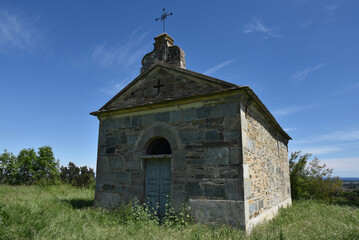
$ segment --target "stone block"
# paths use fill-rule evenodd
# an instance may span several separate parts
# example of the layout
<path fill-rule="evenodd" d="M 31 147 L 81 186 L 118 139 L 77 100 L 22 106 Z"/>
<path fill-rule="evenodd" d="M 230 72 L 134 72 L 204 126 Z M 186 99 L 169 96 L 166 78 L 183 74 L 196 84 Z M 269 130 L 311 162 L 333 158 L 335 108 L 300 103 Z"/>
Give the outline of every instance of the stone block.
<path fill-rule="evenodd" d="M 212 113 L 212 117 L 216 117 L 231 116 L 236 116 L 238 113 L 238 106 L 239 102 L 232 102 L 230 103 L 220 104 L 213 107 Z"/>
<path fill-rule="evenodd" d="M 196 118 L 198 119 L 209 118 L 211 115 L 212 108 L 211 106 L 207 106 L 205 107 L 197 108 L 196 111 Z"/>
<path fill-rule="evenodd" d="M 186 185 L 186 189 L 188 196 L 203 196 L 203 191 L 198 182 L 187 182 Z"/>
<path fill-rule="evenodd" d="M 249 205 L 249 214 L 251 215 L 258 211 L 258 205 L 256 200 L 255 202 L 254 202 L 250 204 Z"/>
<path fill-rule="evenodd" d="M 220 148 L 210 148 L 207 150 L 205 155 L 206 163 L 207 164 L 212 165 L 210 164 L 219 165 L 224 165 L 229 163 L 229 152 L 227 147 L 222 147 Z"/>
<path fill-rule="evenodd" d="M 228 224 L 232 225 L 236 227 L 240 226 L 243 228 L 245 225 L 245 220 L 244 203 L 243 201 L 223 200 L 207 200 L 193 199 L 189 199 L 189 206 L 191 207 L 191 211 L 194 216 L 196 222 L 200 222 L 207 223 L 224 224 Z"/>
<path fill-rule="evenodd" d="M 102 189 L 106 191 L 114 191 L 115 189 L 115 185 L 109 184 L 103 184 Z"/>
<path fill-rule="evenodd" d="M 205 160 L 201 158 L 194 158 L 196 159 L 191 159 L 190 162 L 191 165 L 194 166 L 203 166 L 205 164 Z"/>
<path fill-rule="evenodd" d="M 108 130 L 114 130 L 118 129 L 122 127 L 122 119 L 120 118 L 116 119 L 109 119 L 101 120 L 100 126 L 101 124 L 101 129 Z"/>
<path fill-rule="evenodd" d="M 245 179 L 249 179 L 249 168 L 248 164 L 244 164 L 242 165 L 243 167 L 243 178 Z"/>
<path fill-rule="evenodd" d="M 106 154 L 111 154 L 115 153 L 115 147 L 107 147 L 106 150 Z"/>
<path fill-rule="evenodd" d="M 188 109 L 187 109 L 183 111 L 182 120 L 185 121 L 191 121 L 196 119 L 196 109 L 192 108 Z"/>
<path fill-rule="evenodd" d="M 117 171 L 121 169 L 124 169 L 124 162 L 122 157 L 120 156 L 118 157 L 114 157 L 109 159 L 108 162 L 108 167 L 111 172 Z"/>
<path fill-rule="evenodd" d="M 107 146 L 111 146 L 116 145 L 120 143 L 120 140 L 118 136 L 112 136 L 114 137 L 110 136 L 112 137 L 107 137 L 106 140 L 106 144 Z"/>
<path fill-rule="evenodd" d="M 225 193 L 224 186 L 223 184 L 205 184 L 205 196 L 208 197 L 218 197 L 223 198 L 225 197 Z"/>
<path fill-rule="evenodd" d="M 180 132 L 180 137 L 182 141 L 186 143 L 203 142 L 204 140 L 204 131 L 202 130 L 197 130 L 193 131 L 188 131 Z"/>
<path fill-rule="evenodd" d="M 131 173 L 127 172 L 120 172 L 117 176 L 117 182 L 123 184 L 129 184 L 131 181 Z"/>
<path fill-rule="evenodd" d="M 234 131 L 230 132 L 226 132 L 222 133 L 224 134 L 224 141 L 230 141 L 228 142 L 238 143 L 239 141 L 239 135 L 240 137 L 239 131 Z"/>
<path fill-rule="evenodd" d="M 143 115 L 142 118 L 142 125 L 145 126 L 149 126 L 153 124 L 155 116 L 154 114 L 145 114 L 147 115 Z"/>
<path fill-rule="evenodd" d="M 120 138 L 118 139 L 120 139 L 119 143 L 122 144 L 127 144 L 127 136 L 125 132 L 123 132 L 120 134 Z"/>
<path fill-rule="evenodd" d="M 168 122 L 170 119 L 170 113 L 168 112 L 163 112 L 161 113 L 156 113 L 155 117 L 155 121 L 164 122 Z"/>
<path fill-rule="evenodd" d="M 229 150 L 229 163 L 235 165 L 240 163 L 241 161 L 241 156 L 239 147 L 230 147 Z"/>
<path fill-rule="evenodd" d="M 205 141 L 208 142 L 214 142 L 219 140 L 218 131 L 214 129 L 215 130 L 209 130 L 205 131 Z"/>
<path fill-rule="evenodd" d="M 243 185 L 243 181 L 239 179 L 227 179 L 225 185 L 225 198 L 228 200 L 239 200 L 243 201 L 244 200 Z"/>
<path fill-rule="evenodd" d="M 225 117 L 224 120 L 225 131 L 229 132 L 234 131 L 239 131 L 241 129 L 240 118 L 241 117 L 238 116 L 234 117 Z"/>
<path fill-rule="evenodd" d="M 182 111 L 178 110 L 179 111 L 171 111 L 170 114 L 170 121 L 173 122 L 180 122 L 182 119 Z"/>
<path fill-rule="evenodd" d="M 244 179 L 244 194 L 245 198 L 249 197 L 251 194 L 252 193 L 251 188 L 251 181 L 248 179 Z"/>
<path fill-rule="evenodd" d="M 123 126 L 126 127 L 130 127 L 131 125 L 131 117 L 125 117 L 123 120 Z"/>
<path fill-rule="evenodd" d="M 128 136 L 127 139 L 127 144 L 130 145 L 135 145 L 135 144 L 137 140 L 138 136 Z"/>
<path fill-rule="evenodd" d="M 142 125 L 142 116 L 140 115 L 138 116 L 132 116 L 132 126 L 137 127 L 143 126 Z"/>

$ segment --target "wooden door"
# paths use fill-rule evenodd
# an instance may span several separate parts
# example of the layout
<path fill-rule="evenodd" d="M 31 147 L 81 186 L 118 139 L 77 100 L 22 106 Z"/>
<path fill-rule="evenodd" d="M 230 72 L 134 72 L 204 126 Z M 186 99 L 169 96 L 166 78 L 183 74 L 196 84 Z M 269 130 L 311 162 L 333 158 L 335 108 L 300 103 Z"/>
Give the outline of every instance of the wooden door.
<path fill-rule="evenodd" d="M 171 163 L 169 158 L 163 158 L 161 159 L 150 159 L 146 160 L 146 196 L 147 202 L 151 208 L 155 208 L 158 204 L 158 212 L 161 217 L 165 214 L 166 206 L 165 206 L 168 201 L 169 196 L 171 191 Z"/>

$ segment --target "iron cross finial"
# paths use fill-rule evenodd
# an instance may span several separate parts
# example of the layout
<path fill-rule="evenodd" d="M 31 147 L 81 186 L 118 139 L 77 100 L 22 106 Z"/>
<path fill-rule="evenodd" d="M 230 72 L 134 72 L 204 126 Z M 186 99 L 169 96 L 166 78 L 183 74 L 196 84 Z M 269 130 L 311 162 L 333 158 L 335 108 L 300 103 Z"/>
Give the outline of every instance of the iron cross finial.
<path fill-rule="evenodd" d="M 156 21 L 161 20 L 163 23 L 163 32 L 165 32 L 165 20 L 167 17 L 168 16 L 174 15 L 172 14 L 174 13 L 169 13 L 165 12 L 165 8 L 163 8 L 163 13 L 160 18 L 156 18 Z"/>

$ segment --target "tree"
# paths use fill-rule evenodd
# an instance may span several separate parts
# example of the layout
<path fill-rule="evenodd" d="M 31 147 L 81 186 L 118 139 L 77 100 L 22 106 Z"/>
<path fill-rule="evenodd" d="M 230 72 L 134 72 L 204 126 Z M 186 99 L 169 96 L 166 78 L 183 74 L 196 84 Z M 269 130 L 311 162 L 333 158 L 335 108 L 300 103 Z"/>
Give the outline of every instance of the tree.
<path fill-rule="evenodd" d="M 5 149 L 3 154 L 0 155 L 0 183 L 15 183 L 16 181 L 17 170 L 16 163 L 16 156 L 9 152 Z"/>
<path fill-rule="evenodd" d="M 59 166 L 58 161 L 56 161 L 51 147 L 47 146 L 39 148 L 37 154 L 33 148 L 22 149 L 17 156 L 15 156 L 5 150 L 3 154 L 0 157 L 0 181 L 3 183 L 18 185 L 19 184 L 24 184 L 28 185 L 37 183 L 50 184 L 55 184 L 59 177 Z"/>
<path fill-rule="evenodd" d="M 79 167 L 74 164 L 75 163 L 69 162 L 68 167 L 62 166 L 61 167 L 61 172 L 60 174 L 62 182 L 75 186 L 79 187 L 92 186 L 95 181 L 95 174 L 92 168 L 89 168 L 86 166 Z"/>
<path fill-rule="evenodd" d="M 319 159 L 315 157 L 311 162 L 309 159 L 312 155 L 307 153 L 300 156 L 301 152 L 293 152 L 289 161 L 290 175 L 292 198 L 295 199 L 307 198 L 320 199 L 329 199 L 336 195 L 342 191 L 342 181 L 338 177 L 332 178 L 333 169 L 326 168 L 326 164 L 321 165 Z"/>

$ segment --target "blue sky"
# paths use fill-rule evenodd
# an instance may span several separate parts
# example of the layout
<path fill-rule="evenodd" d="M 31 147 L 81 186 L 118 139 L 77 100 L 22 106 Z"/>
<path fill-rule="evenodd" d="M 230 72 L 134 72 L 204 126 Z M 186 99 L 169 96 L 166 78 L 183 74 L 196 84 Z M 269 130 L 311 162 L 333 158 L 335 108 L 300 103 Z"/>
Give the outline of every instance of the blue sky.
<path fill-rule="evenodd" d="M 205 74 L 240 85 L 249 85 L 293 139 L 289 144 L 289 153 L 298 150 L 312 153 L 334 170 L 334 174 L 343 177 L 359 177 L 359 1 L 354 0 L 240 1 L 122 1 L 14 1 L 1 0 L 0 5 L 0 81 L 1 85 L 0 104 L 0 151 L 6 149 L 17 154 L 23 148 L 51 145 L 62 166 L 72 161 L 79 165 L 96 166 L 98 120 L 88 113 L 98 109 L 122 88 L 139 74 L 142 57 L 153 49 L 153 38 L 162 32 L 162 24 L 153 20 L 160 16 L 163 7 L 175 14 L 166 21 L 166 31 L 186 53 L 187 69 Z"/>

